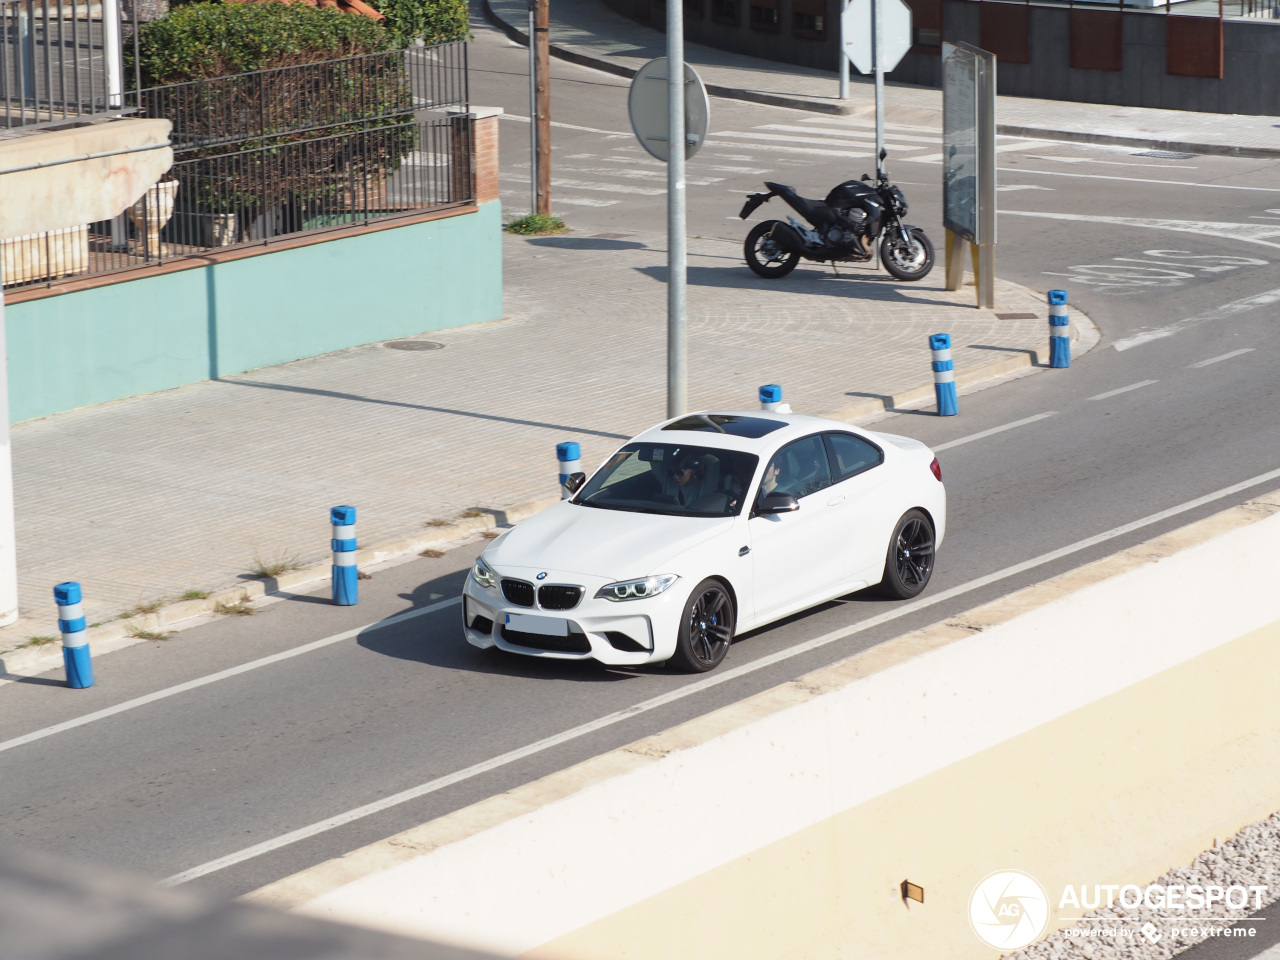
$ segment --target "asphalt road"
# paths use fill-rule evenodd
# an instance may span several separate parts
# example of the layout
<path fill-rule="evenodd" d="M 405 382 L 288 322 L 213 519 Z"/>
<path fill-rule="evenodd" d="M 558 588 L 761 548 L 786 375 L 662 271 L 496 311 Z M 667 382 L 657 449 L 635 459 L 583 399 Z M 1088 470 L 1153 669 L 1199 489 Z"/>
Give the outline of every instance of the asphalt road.
<path fill-rule="evenodd" d="M 776 684 L 852 653 L 1280 486 L 1280 429 L 1273 414 L 1280 399 L 1269 351 L 1280 346 L 1272 308 L 1220 309 L 1280 287 L 1270 242 L 1244 230 L 1280 202 L 1275 163 L 1221 158 L 1160 162 L 1109 149 L 1046 143 L 1007 161 L 1002 183 L 1053 188 L 1007 192 L 1021 212 L 1223 223 L 1214 239 L 1169 228 L 1004 215 L 1000 272 L 1033 287 L 1066 286 L 1104 330 L 1104 342 L 1067 371 L 1045 371 L 961 399 L 961 417 L 906 412 L 877 425 L 939 446 L 950 503 L 949 534 L 931 588 L 914 604 L 893 604 L 861 593 L 739 639 L 722 669 L 706 677 L 524 660 L 472 649 L 462 641 L 454 598 L 479 543 L 376 572 L 355 608 L 334 608 L 320 595 L 287 597 L 246 618 L 228 618 L 97 659 L 97 686 L 69 693 L 57 674 L 0 687 L 0 842 L 24 843 L 169 877 L 232 896 Z M 625 132 L 619 81 L 557 62 L 554 89 L 558 122 Z M 473 101 L 520 111 L 523 51 L 480 29 L 473 53 Z M 747 228 L 728 218 L 760 174 L 719 171 L 725 178 L 691 192 L 690 232 L 738 239 Z M 573 207 L 572 223 L 582 234 L 661 230 L 662 196 L 619 192 L 616 205 Z M 915 220 L 937 233 L 938 164 L 902 161 L 891 168 L 906 184 Z M 808 114 L 714 100 L 716 129 L 752 130 L 761 124 L 799 125 Z M 849 165 L 838 158 L 772 153 L 791 181 L 816 195 Z M 558 156 L 602 163 L 626 138 L 556 127 Z M 1167 285 L 1082 284 L 1056 275 L 1097 278 L 1083 268 L 1100 263 Z M 766 165 L 756 148 L 711 146 L 705 163 L 759 170 Z M 505 120 L 504 170 L 520 170 L 522 124 Z M 1172 275 L 1135 272 L 1133 259 L 1201 263 Z M 1176 323 L 1178 332 L 1117 351 L 1113 343 Z M 1248 557 L 1241 557 L 1240 590 L 1269 589 L 1250 578 Z M 33 739 L 21 739 L 78 717 L 86 721 Z M 1128 176 L 1125 181 L 1066 177 L 1070 173 Z M 1032 160 L 1031 154 L 1082 159 L 1080 163 Z M 254 666 L 254 660 L 291 651 L 295 655 Z M 393 615 L 436 609 L 380 626 Z"/>

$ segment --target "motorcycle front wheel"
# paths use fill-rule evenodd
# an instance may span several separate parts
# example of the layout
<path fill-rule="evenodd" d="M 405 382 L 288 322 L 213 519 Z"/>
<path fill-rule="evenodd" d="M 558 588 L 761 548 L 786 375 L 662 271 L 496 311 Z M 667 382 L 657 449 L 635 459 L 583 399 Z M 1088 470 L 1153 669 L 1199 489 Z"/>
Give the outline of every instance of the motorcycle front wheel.
<path fill-rule="evenodd" d="M 755 225 L 748 234 L 744 243 L 744 254 L 748 265 L 753 272 L 762 277 L 771 279 L 783 277 L 794 269 L 800 259 L 800 254 L 785 249 L 770 234 L 773 228 L 780 221 L 765 221 Z"/>
<path fill-rule="evenodd" d="M 909 243 L 902 240 L 900 236 L 891 239 L 887 236 L 880 244 L 880 257 L 887 271 L 898 280 L 910 282 L 922 280 L 930 271 L 934 262 L 934 251 L 931 243 L 923 231 L 916 231 L 909 234 Z"/>

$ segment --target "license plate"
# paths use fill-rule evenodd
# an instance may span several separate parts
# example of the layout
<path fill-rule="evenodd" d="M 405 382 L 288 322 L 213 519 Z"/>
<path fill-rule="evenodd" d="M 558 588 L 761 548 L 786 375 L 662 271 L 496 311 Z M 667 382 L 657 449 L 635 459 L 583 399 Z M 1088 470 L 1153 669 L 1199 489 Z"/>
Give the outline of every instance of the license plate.
<path fill-rule="evenodd" d="M 514 631 L 549 636 L 567 636 L 569 632 L 568 627 L 568 621 L 564 619 L 514 614 L 506 614 L 506 625 Z"/>

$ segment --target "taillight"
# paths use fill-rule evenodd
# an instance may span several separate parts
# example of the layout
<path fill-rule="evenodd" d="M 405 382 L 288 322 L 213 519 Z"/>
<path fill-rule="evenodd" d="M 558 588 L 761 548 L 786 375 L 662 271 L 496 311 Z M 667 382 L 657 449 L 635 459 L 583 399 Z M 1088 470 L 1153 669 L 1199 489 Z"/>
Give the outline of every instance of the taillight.
<path fill-rule="evenodd" d="M 937 458 L 935 457 L 930 464 L 930 468 L 936 479 L 940 482 L 942 481 L 942 476 L 940 464 Z"/>

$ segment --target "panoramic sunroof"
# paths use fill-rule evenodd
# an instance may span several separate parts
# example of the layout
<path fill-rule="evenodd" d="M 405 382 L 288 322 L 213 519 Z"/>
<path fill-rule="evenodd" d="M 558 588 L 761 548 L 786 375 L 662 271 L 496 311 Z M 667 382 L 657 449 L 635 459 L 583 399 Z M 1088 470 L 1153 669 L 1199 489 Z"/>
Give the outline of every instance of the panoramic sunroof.
<path fill-rule="evenodd" d="M 717 414 L 699 414 L 686 417 L 665 426 L 663 430 L 720 433 L 744 438 L 757 439 L 785 426 L 785 422 L 745 416 Z"/>

